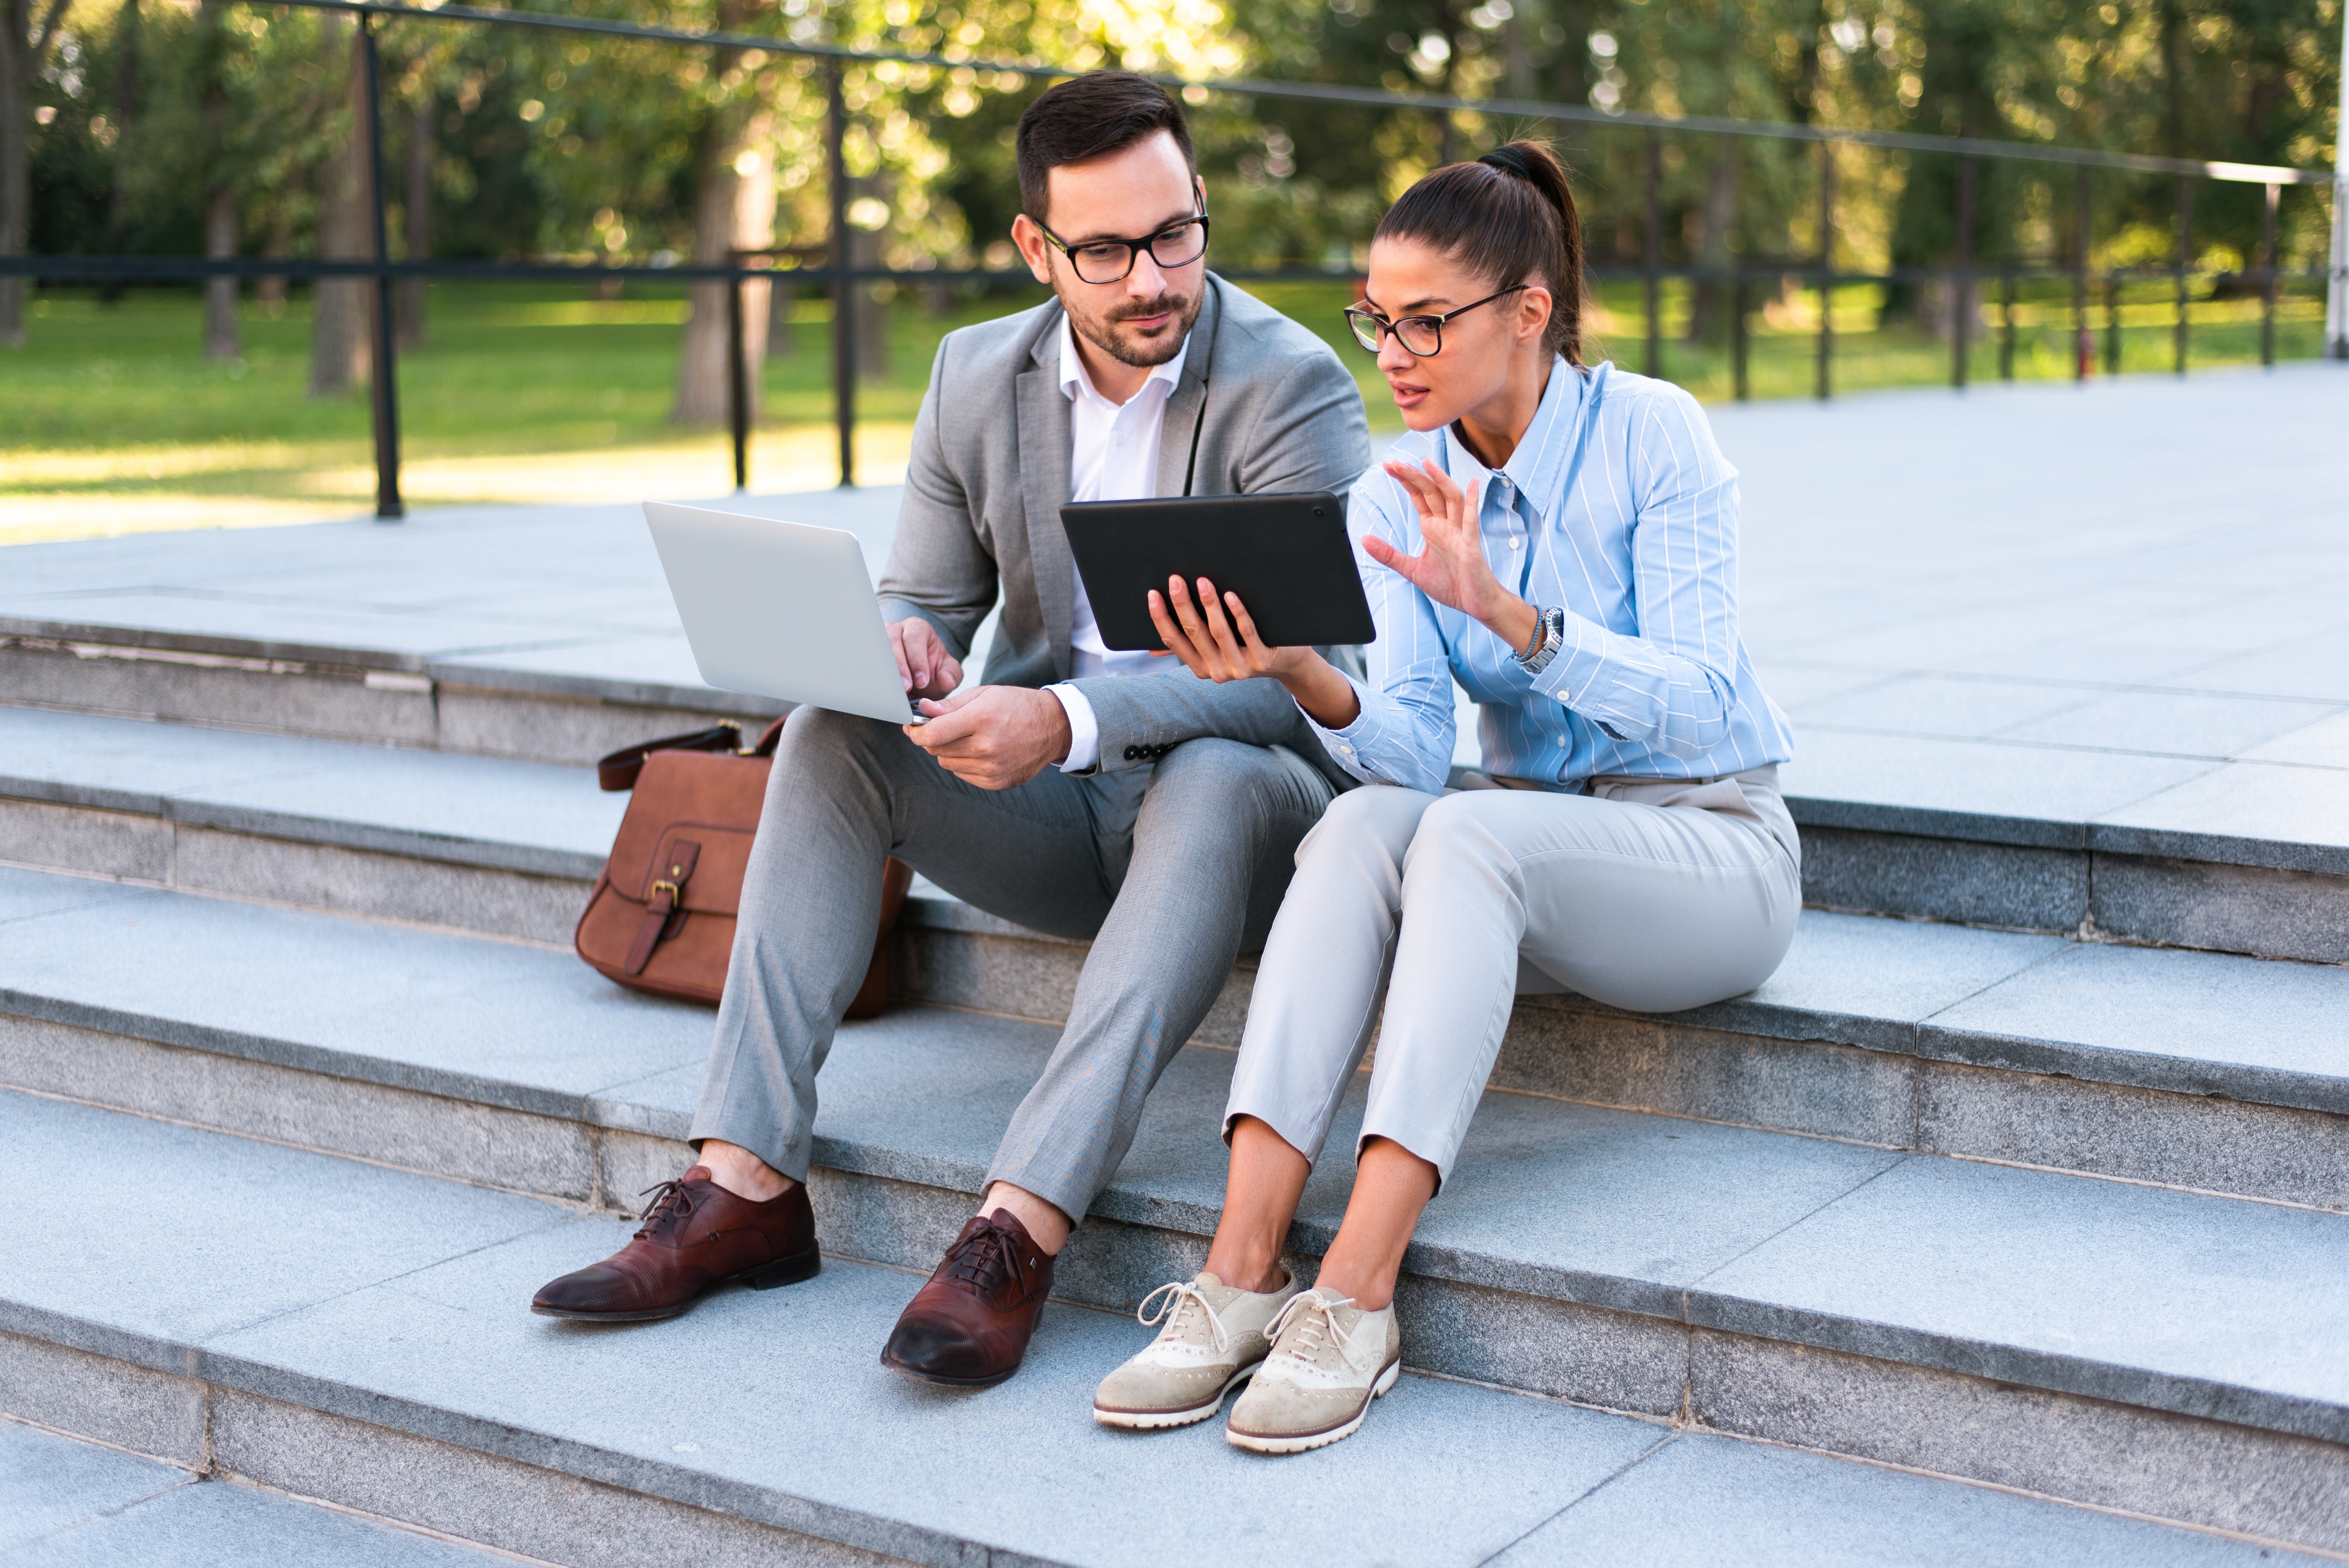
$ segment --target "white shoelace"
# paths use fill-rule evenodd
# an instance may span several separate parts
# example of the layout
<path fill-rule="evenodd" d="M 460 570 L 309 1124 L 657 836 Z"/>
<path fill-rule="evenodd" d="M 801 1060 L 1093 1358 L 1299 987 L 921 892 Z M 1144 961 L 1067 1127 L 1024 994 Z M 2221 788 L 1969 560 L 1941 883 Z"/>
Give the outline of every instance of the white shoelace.
<path fill-rule="evenodd" d="M 1144 1298 L 1137 1309 L 1137 1320 L 1145 1327 L 1165 1323 L 1161 1337 L 1171 1336 L 1179 1331 L 1184 1306 L 1194 1302 L 1205 1315 L 1211 1334 L 1216 1353 L 1221 1355 L 1229 1348 L 1229 1335 L 1212 1304 L 1192 1282 L 1174 1281 L 1159 1287 Z M 1159 1302 L 1162 1296 L 1166 1298 L 1154 1314 L 1151 1310 L 1154 1302 Z"/>
<path fill-rule="evenodd" d="M 1318 1362 L 1321 1330 L 1326 1327 L 1330 1339 L 1348 1366 L 1358 1375 L 1368 1370 L 1368 1353 L 1361 1350 L 1334 1317 L 1334 1307 L 1352 1305 L 1351 1297 L 1321 1298 L 1317 1291 L 1304 1291 L 1289 1298 L 1267 1328 L 1268 1337 L 1278 1347 L 1275 1352 L 1309 1365 Z M 1281 1340 L 1293 1315 L 1297 1315 L 1299 1346 L 1281 1346 Z"/>

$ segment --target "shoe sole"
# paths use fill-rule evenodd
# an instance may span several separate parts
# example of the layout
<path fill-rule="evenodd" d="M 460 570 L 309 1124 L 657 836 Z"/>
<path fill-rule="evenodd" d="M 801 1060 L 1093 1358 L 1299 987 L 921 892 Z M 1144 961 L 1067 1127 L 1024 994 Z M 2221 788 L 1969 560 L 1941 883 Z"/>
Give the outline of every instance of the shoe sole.
<path fill-rule="evenodd" d="M 1120 1410 L 1094 1404 L 1093 1416 L 1098 1423 L 1115 1428 L 1138 1430 L 1171 1429 L 1197 1423 L 1216 1415 L 1234 1387 L 1252 1376 L 1261 1364 L 1260 1360 L 1238 1370 L 1225 1383 L 1211 1401 L 1180 1410 L 1142 1411 Z"/>
<path fill-rule="evenodd" d="M 719 1285 L 740 1283 L 754 1290 L 767 1290 L 805 1281 L 821 1272 L 821 1248 L 812 1247 L 798 1254 L 717 1280 L 694 1295 L 670 1306 L 638 1311 L 600 1312 L 554 1307 L 533 1303 L 533 1314 L 565 1320 L 616 1323 L 654 1321 L 681 1315 Z"/>
<path fill-rule="evenodd" d="M 881 1364 L 888 1369 L 911 1380 L 936 1387 L 970 1389 L 991 1387 L 1008 1380 L 1019 1370 L 1018 1364 L 999 1373 L 975 1378 L 957 1377 L 923 1370 L 892 1357 L 885 1349 L 880 1357 Z"/>
<path fill-rule="evenodd" d="M 1389 1364 L 1373 1384 L 1370 1397 L 1349 1420 L 1321 1430 L 1307 1434 L 1265 1435 L 1245 1433 L 1237 1428 L 1227 1426 L 1226 1436 L 1231 1445 L 1251 1451 L 1272 1455 L 1295 1454 L 1331 1444 L 1353 1434 L 1363 1423 L 1372 1402 L 1385 1394 L 1394 1386 L 1399 1375 L 1399 1361 Z"/>

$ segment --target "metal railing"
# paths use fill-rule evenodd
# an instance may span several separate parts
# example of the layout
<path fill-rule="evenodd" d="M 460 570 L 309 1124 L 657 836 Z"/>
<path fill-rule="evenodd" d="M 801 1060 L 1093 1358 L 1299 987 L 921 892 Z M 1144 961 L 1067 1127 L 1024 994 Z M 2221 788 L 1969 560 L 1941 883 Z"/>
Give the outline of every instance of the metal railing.
<path fill-rule="evenodd" d="M 359 19 L 374 256 L 368 259 L 157 256 L 0 256 L 0 275 L 110 282 L 233 278 L 372 279 L 370 390 L 379 520 L 404 516 L 392 289 L 401 279 L 720 282 L 730 285 L 728 400 L 735 487 L 747 489 L 750 405 L 742 285 L 757 279 L 825 286 L 832 293 L 833 387 L 841 485 L 854 484 L 856 285 L 877 282 L 1035 284 L 1025 271 L 855 267 L 848 255 L 845 67 L 885 63 L 1053 80 L 1073 74 L 1067 67 L 847 47 L 764 35 L 651 26 L 596 18 L 450 5 L 429 9 L 375 0 L 253 0 L 249 3 L 357 15 Z M 1834 291 L 1846 285 L 1942 284 L 1951 288 L 1951 384 L 1962 388 L 1970 377 L 1977 284 L 1995 280 L 2002 294 L 2000 375 L 2013 377 L 2016 289 L 2024 283 L 2069 280 L 2075 377 L 2086 377 L 2094 363 L 2093 295 L 2101 284 L 2106 318 L 2105 366 L 2120 367 L 2119 293 L 2130 281 L 2169 279 L 2175 291 L 2174 368 L 2183 375 L 2189 356 L 2193 211 L 2197 181 L 2250 182 L 2265 186 L 2261 265 L 2230 274 L 2261 295 L 2261 363 L 2273 364 L 2278 291 L 2286 281 L 2323 279 L 2336 291 L 2349 276 L 2340 211 L 2333 213 L 2334 253 L 2326 270 L 2289 273 L 2279 266 L 2277 217 L 2282 186 L 2321 183 L 2343 191 L 2334 172 L 1931 135 L 1695 116 L 1678 118 L 1517 98 L 1482 98 L 1248 78 L 1159 79 L 1170 88 L 1247 97 L 1646 131 L 1644 253 L 1639 266 L 1593 265 L 1594 281 L 1639 281 L 1645 308 L 1644 370 L 1662 373 L 1661 288 L 1667 278 L 1728 288 L 1733 392 L 1749 397 L 1749 318 L 1755 284 L 1800 277 L 1819 294 L 1814 392 L 1822 399 L 1833 395 Z M 657 266 L 389 259 L 378 26 L 385 19 L 521 27 L 707 47 L 754 49 L 826 64 L 829 234 L 822 245 L 733 252 L 729 263 Z M 1662 245 L 1664 139 L 1674 134 L 1816 143 L 1819 160 L 1816 254 L 1727 265 L 1665 265 Z M 1850 271 L 1834 262 L 1837 147 L 1951 155 L 1959 160 L 1956 263 L 1947 267 Z M 1979 266 L 1972 253 L 1978 162 L 1984 160 L 2070 166 L 2075 170 L 2074 253 L 2070 266 L 2003 260 Z M 2091 177 L 2098 170 L 2175 176 L 2179 186 L 2171 266 L 2091 269 Z M 1348 273 L 1323 269 L 1224 270 L 1235 281 L 1325 281 Z M 773 261 L 819 256 L 824 264 L 777 270 Z M 2349 343 L 2327 347 L 2349 358 Z"/>

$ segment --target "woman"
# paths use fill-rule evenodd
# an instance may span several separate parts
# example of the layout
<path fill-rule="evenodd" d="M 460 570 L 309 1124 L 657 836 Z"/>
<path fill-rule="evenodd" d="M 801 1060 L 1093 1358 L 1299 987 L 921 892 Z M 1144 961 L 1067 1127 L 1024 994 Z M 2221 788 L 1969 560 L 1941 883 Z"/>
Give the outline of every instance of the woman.
<path fill-rule="evenodd" d="M 1203 1273 L 1153 1294 L 1163 1332 L 1100 1387 L 1095 1416 L 1112 1425 L 1156 1428 L 1206 1418 L 1232 1386 L 1254 1374 L 1227 1422 L 1232 1443 L 1263 1452 L 1296 1452 L 1348 1437 L 1395 1378 L 1402 1344 L 1392 1300 L 1406 1243 L 1456 1156 L 1520 989 L 1568 989 L 1630 1010 L 1677 1011 L 1752 989 L 1774 972 L 1791 941 L 1799 905 L 1799 843 L 1775 783 L 1789 727 L 1761 689 L 1735 628 L 1737 485 L 1693 399 L 1668 384 L 1581 362 L 1579 228 L 1562 168 L 1541 144 L 1518 142 L 1423 178 L 1381 222 L 1352 327 L 1385 374 L 1410 432 L 1354 487 L 1349 512 L 1379 630 L 1360 682 L 1306 648 L 1267 648 L 1237 597 L 1175 581 L 1151 605 L 1168 646 L 1208 679 L 1278 678 L 1363 788 L 1342 794 L 1297 851 L 1297 872 L 1264 951 L 1224 1124 L 1230 1159 L 1226 1208 Z M 1310 1291 L 1283 1274 L 1281 1245 L 1337 1105 L 1379 1021 L 1384 1016 L 1347 1212 Z M 1484 771 L 1448 792 L 1455 678 L 1479 704 Z"/>

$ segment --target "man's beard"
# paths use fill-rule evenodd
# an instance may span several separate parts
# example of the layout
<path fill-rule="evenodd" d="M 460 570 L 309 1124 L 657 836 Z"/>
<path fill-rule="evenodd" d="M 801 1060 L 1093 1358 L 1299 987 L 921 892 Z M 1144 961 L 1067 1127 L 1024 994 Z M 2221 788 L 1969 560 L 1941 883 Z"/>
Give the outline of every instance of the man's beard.
<path fill-rule="evenodd" d="M 1181 351 L 1201 308 L 1202 293 L 1185 296 L 1163 292 L 1159 296 L 1138 304 L 1123 305 L 1106 316 L 1094 316 L 1073 308 L 1064 294 L 1061 301 L 1078 332 L 1092 345 L 1123 364 L 1145 369 L 1169 362 Z M 1169 313 L 1177 315 L 1177 328 L 1151 342 L 1137 341 L 1116 333 L 1115 327 L 1125 320 Z"/>

